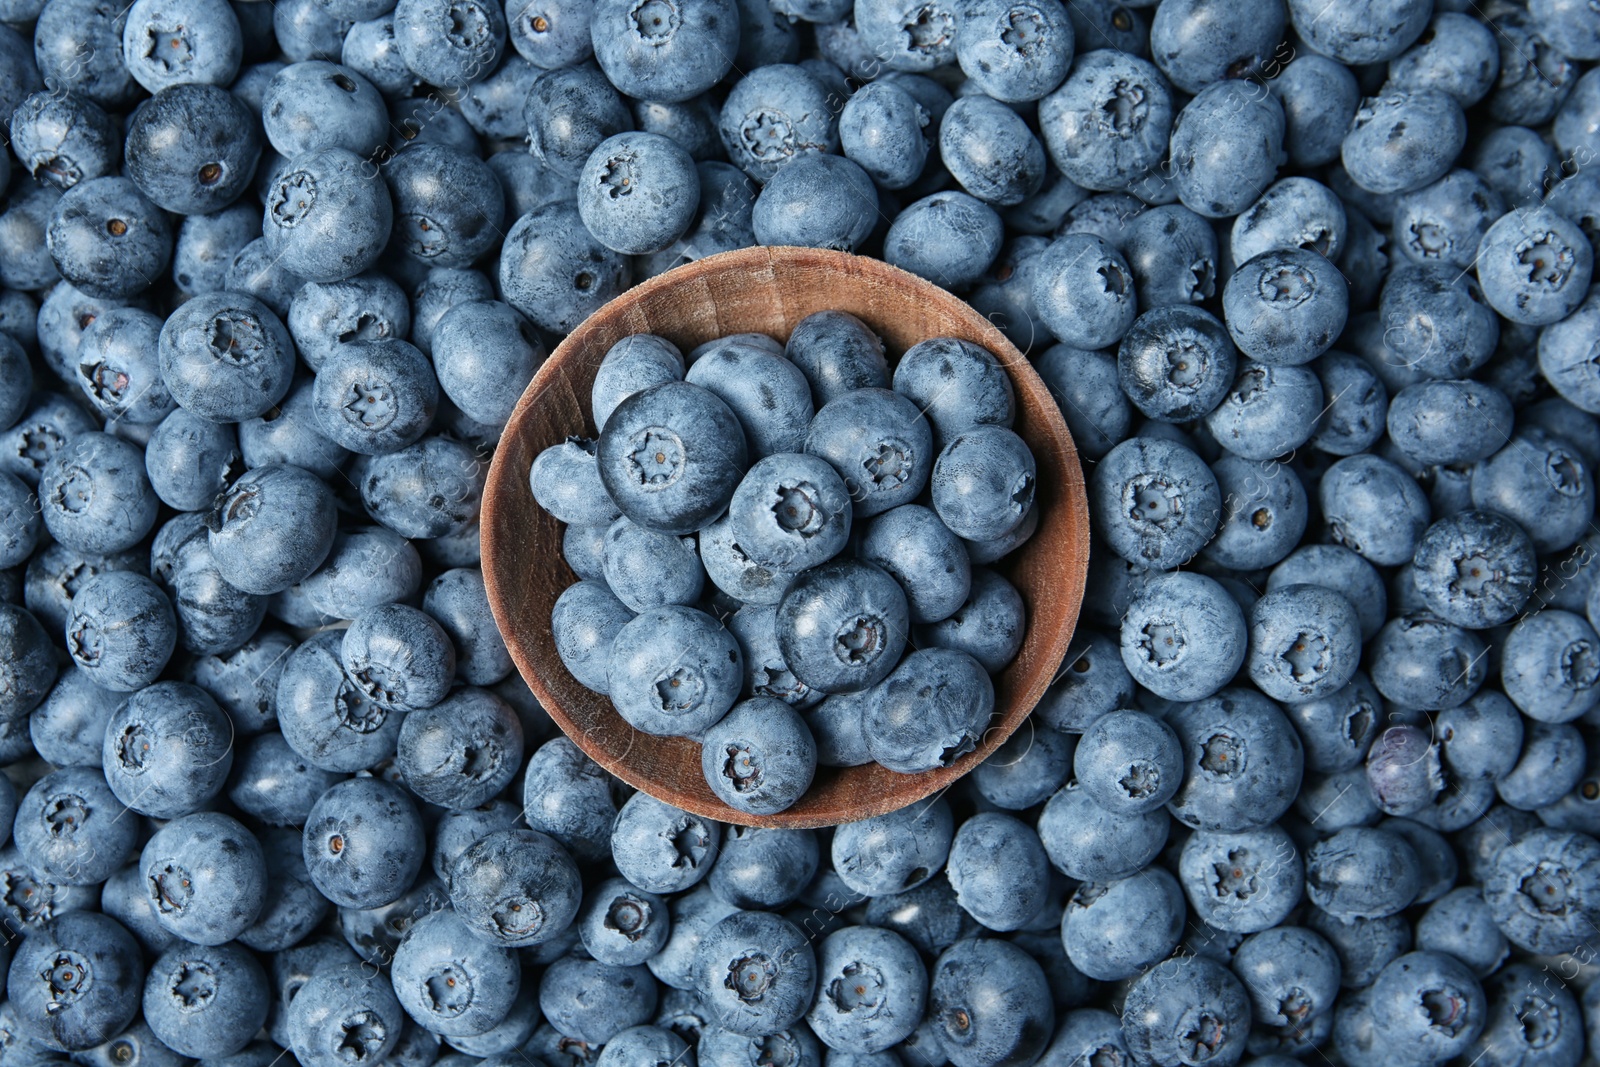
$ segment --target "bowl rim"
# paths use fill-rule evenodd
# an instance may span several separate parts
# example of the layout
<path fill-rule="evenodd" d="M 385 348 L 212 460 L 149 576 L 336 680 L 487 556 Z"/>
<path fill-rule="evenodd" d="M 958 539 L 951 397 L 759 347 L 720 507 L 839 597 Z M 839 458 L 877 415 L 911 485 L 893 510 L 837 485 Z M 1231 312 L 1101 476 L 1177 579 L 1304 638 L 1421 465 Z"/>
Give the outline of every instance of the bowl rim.
<path fill-rule="evenodd" d="M 519 674 L 562 734 L 603 769 L 635 789 L 682 810 L 724 823 L 760 827 L 815 828 L 885 814 L 939 794 L 982 762 L 1025 722 L 1059 672 L 1079 620 L 1087 578 L 1090 544 L 1086 483 L 1076 446 L 1054 398 L 1029 361 L 986 317 L 958 296 L 914 274 L 875 258 L 823 249 L 785 246 L 754 246 L 713 255 L 679 266 L 631 287 L 592 312 L 553 349 L 522 394 L 504 426 L 486 477 L 480 512 L 481 566 L 491 613 Z M 1054 461 L 1064 475 L 1052 490 L 1073 552 L 1065 556 L 1064 584 L 1051 587 L 1052 620 L 1043 653 L 1049 669 L 1035 674 L 1003 719 L 997 693 L 996 716 L 976 749 L 947 766 L 896 778 L 896 783 L 917 781 L 916 789 L 864 796 L 847 820 L 807 815 L 804 800 L 775 815 L 755 815 L 672 791 L 672 785 L 639 772 L 627 756 L 631 743 L 619 758 L 599 744 L 592 729 L 575 720 L 543 677 L 528 642 L 513 637 L 510 581 L 503 580 L 517 557 L 514 546 L 501 544 L 502 523 L 516 505 L 507 503 L 517 484 L 526 489 L 527 470 L 513 470 L 506 441 L 515 437 L 548 393 L 562 387 L 587 411 L 587 391 L 572 391 L 565 369 L 589 344 L 592 334 L 622 330 L 624 334 L 642 332 L 635 308 L 669 290 L 727 272 L 771 275 L 794 269 L 880 275 L 921 305 L 941 305 L 967 324 L 1009 372 L 1021 414 L 1023 393 L 1050 401 L 1028 417 L 1044 421 L 1038 432 L 1054 444 Z M 1040 621 L 1032 603 L 1026 629 L 1031 633 Z M 571 573 L 560 554 L 551 564 L 559 573 Z M 554 652 L 547 626 L 543 636 Z M 1016 669 L 1015 659 L 1000 675 Z M 881 326 L 868 322 L 877 335 Z M 854 767 L 830 773 L 848 774 Z"/>

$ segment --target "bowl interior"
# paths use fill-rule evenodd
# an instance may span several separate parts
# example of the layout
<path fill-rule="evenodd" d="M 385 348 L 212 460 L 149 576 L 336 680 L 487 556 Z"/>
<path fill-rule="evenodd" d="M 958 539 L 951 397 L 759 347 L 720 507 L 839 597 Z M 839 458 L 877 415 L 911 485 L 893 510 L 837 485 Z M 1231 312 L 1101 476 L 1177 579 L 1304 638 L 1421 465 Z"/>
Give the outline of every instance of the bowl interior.
<path fill-rule="evenodd" d="M 816 827 L 883 814 L 933 794 L 972 769 L 1016 730 L 1046 690 L 1068 648 L 1082 600 L 1089 550 L 1088 519 L 1083 477 L 1076 450 L 1054 401 L 1029 363 L 994 326 L 959 298 L 909 273 L 872 259 L 818 249 L 757 247 L 711 256 L 647 281 L 604 306 L 562 342 L 527 388 L 503 433 L 488 478 L 482 510 L 482 566 L 493 614 L 521 674 L 553 719 L 591 759 L 635 788 L 678 807 L 721 821 L 755 826 Z M 811 789 L 795 806 L 774 816 L 753 816 L 721 803 L 704 781 L 697 742 L 652 736 L 636 731 L 617 714 L 609 700 L 584 688 L 566 671 L 556 652 L 549 622 L 554 601 L 576 578 L 562 557 L 562 526 L 535 504 L 527 479 L 538 452 L 573 435 L 596 436 L 588 399 L 596 370 L 608 349 L 622 337 L 641 332 L 660 334 L 684 350 L 728 334 L 758 331 L 784 341 L 799 319 L 823 309 L 855 314 L 882 336 L 892 364 L 908 347 L 932 337 L 953 336 L 985 346 L 1009 368 L 1020 409 L 1014 427 L 1029 445 L 1038 462 L 1038 533 L 997 566 L 1020 591 L 1028 612 L 1028 630 L 1020 654 L 996 680 L 996 715 L 979 748 L 949 766 L 914 775 L 897 774 L 875 764 L 849 769 L 820 768 Z"/>

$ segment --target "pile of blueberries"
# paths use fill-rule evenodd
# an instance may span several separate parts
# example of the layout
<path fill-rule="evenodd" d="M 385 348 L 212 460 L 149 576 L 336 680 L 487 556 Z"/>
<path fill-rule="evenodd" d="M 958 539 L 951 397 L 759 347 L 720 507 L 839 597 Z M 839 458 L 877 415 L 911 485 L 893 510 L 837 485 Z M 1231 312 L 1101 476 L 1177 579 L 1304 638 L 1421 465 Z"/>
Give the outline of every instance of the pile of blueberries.
<path fill-rule="evenodd" d="M 853 314 L 826 310 L 801 319 L 783 346 L 762 334 L 733 334 L 683 352 L 659 335 L 632 334 L 610 348 L 597 369 L 590 402 L 598 440 L 572 436 L 535 456 L 528 476 L 535 500 L 563 524 L 563 555 L 579 578 L 552 607 L 551 632 L 561 661 L 581 684 L 608 697 L 624 720 L 645 733 L 699 740 L 703 775 L 714 794 L 735 810 L 765 816 L 788 809 L 810 789 L 817 766 L 851 767 L 873 762 L 905 775 L 950 766 L 981 744 L 997 706 L 991 677 L 1017 655 L 1027 630 L 1023 597 L 1005 577 L 988 567 L 1037 532 L 1035 456 L 1011 426 L 1017 403 L 1009 372 L 988 349 L 956 337 L 933 338 L 910 347 L 890 374 L 881 339 Z"/>
<path fill-rule="evenodd" d="M 1583 0 L 280 0 L 0 0 L 0 791 L 1 1067 L 269 1067 L 290 1056 L 306 1067 L 1072 1067 L 1328 1063 L 1367 1067 L 1578 1067 L 1600 1042 L 1600 568 L 1593 468 L 1600 463 L 1600 298 L 1591 287 L 1600 220 L 1600 6 Z M 818 831 L 724 827 L 621 787 L 557 732 L 515 672 L 485 603 L 477 520 L 485 467 L 518 396 L 560 337 L 633 282 L 712 253 L 760 243 L 823 246 L 878 256 L 959 293 L 1003 328 L 1052 388 L 1086 465 L 1094 542 L 1081 631 L 1041 706 L 1000 751 L 945 794 L 897 813 Z M 615 559 L 588 523 L 586 583 L 667 582 L 667 555 Z M 993 538 L 943 519 L 982 573 Z"/>

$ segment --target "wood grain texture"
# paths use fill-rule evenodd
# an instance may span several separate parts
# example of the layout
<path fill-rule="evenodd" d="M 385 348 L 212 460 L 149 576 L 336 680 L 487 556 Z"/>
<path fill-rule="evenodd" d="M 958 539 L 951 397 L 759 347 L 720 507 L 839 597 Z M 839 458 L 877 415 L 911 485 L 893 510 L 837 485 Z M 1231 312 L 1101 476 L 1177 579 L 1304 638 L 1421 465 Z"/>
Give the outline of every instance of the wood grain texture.
<path fill-rule="evenodd" d="M 869 258 L 816 249 L 757 247 L 711 256 L 644 282 L 597 311 L 562 342 L 527 388 L 503 433 L 488 478 L 482 509 L 482 565 L 492 612 L 521 675 L 557 724 L 598 764 L 633 787 L 681 808 L 724 822 L 771 827 L 817 827 L 883 814 L 931 795 L 970 771 L 1022 723 L 1049 685 L 1067 650 L 1079 613 L 1088 565 L 1089 527 L 1083 475 L 1074 444 L 1050 394 L 1031 366 L 997 329 L 962 300 L 914 275 Z M 954 336 L 980 344 L 998 356 L 1013 378 L 1019 407 L 1015 428 L 1037 457 L 1040 528 L 998 568 L 1018 587 L 1028 610 L 1028 631 L 1020 655 L 996 680 L 997 714 L 980 747 L 951 766 L 913 775 L 896 774 L 875 764 L 844 770 L 820 768 L 811 789 L 795 806 L 774 816 L 755 816 L 735 811 L 718 800 L 702 778 L 699 744 L 686 739 L 653 737 L 635 730 L 616 713 L 609 700 L 582 687 L 560 663 L 549 626 L 553 603 L 576 578 L 561 557 L 562 527 L 533 501 L 527 477 L 537 453 L 571 435 L 595 436 L 588 396 L 598 365 L 611 345 L 627 335 L 649 331 L 671 340 L 683 350 L 731 333 L 761 332 L 783 341 L 802 317 L 830 308 L 854 313 L 882 336 L 892 364 L 908 347 L 932 337 Z"/>

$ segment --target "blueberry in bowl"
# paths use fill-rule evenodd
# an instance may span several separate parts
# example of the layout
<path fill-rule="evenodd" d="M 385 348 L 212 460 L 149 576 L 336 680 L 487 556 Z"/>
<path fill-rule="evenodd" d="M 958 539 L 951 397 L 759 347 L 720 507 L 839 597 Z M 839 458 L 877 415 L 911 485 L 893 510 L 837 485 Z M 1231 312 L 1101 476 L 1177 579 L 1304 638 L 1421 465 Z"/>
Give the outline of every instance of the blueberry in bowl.
<path fill-rule="evenodd" d="M 698 816 L 749 826 L 806 828 L 883 815 L 928 796 L 970 771 L 1007 739 L 1040 699 L 1073 636 L 1089 553 L 1086 493 L 1074 443 L 1045 384 L 998 329 L 958 298 L 894 266 L 832 250 L 761 247 L 714 255 L 648 280 L 594 312 L 554 350 L 507 420 L 485 487 L 482 516 L 485 592 L 514 661 L 549 715 L 592 760 L 636 789 Z M 544 465 L 576 452 L 572 441 L 591 442 L 596 500 L 608 495 L 639 535 L 603 541 L 604 571 L 562 549 L 577 543 L 546 504 Z M 940 396 L 937 429 L 925 413 L 937 392 L 939 361 L 920 366 L 913 398 L 893 370 L 907 351 L 934 340 L 995 381 L 967 402 Z M 946 686 L 938 724 L 878 745 L 886 760 L 831 760 L 840 740 L 814 733 L 904 721 L 923 686 Z M 907 533 L 904 559 L 879 533 L 896 508 L 940 528 L 920 548 Z M 641 612 L 607 593 L 605 611 L 577 610 L 580 586 L 571 562 L 590 572 L 581 589 L 591 601 L 624 572 Z M 854 321 L 820 379 L 814 336 Z M 680 604 L 645 605 L 652 566 L 658 587 L 683 590 Z M 706 374 L 700 363 L 746 368 L 741 375 Z M 813 390 L 811 415 L 789 392 Z M 705 573 L 697 594 L 684 568 Z M 990 566 L 973 581 L 974 561 Z M 812 714 L 827 696 L 828 716 Z"/>

